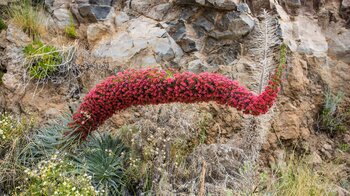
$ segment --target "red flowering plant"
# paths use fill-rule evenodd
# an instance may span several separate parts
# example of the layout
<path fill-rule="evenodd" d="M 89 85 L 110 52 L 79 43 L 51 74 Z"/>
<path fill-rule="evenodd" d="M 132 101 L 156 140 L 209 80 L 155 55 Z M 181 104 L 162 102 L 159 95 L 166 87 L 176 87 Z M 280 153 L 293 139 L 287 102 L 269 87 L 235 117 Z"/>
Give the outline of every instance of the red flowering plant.
<path fill-rule="evenodd" d="M 87 94 L 77 111 L 73 114 L 72 121 L 68 126 L 74 130 L 70 133 L 77 134 L 81 139 L 85 139 L 92 131 L 96 129 L 116 112 L 132 106 L 154 104 L 160 104 L 176 102 L 187 103 L 191 103 L 215 101 L 217 103 L 234 107 L 246 114 L 258 115 L 265 114 L 274 103 L 278 94 L 281 81 L 282 66 L 279 66 L 271 77 L 268 84 L 260 95 L 257 95 L 246 88 L 239 85 L 237 81 L 234 81 L 222 75 L 207 72 L 196 74 L 189 72 L 175 72 L 156 69 L 134 70 L 129 70 L 121 72 L 114 76 L 109 77 L 97 85 Z"/>

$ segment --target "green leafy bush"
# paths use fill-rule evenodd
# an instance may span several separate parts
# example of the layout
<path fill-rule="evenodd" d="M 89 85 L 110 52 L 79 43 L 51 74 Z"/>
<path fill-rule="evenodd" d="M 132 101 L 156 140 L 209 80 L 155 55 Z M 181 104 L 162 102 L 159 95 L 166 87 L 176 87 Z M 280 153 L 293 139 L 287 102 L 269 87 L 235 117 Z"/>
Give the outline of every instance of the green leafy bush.
<path fill-rule="evenodd" d="M 124 167 L 125 159 L 127 158 L 128 150 L 122 143 L 118 138 L 115 138 L 108 134 L 104 134 L 100 135 L 96 135 L 90 138 L 90 140 L 81 147 L 81 151 L 79 155 L 75 157 L 75 161 L 80 169 L 85 172 L 92 177 L 92 182 L 94 186 L 97 190 L 106 194 L 107 195 L 121 195 L 124 190 L 125 185 L 123 181 L 125 168 Z"/>
<path fill-rule="evenodd" d="M 7 26 L 5 22 L 4 22 L 2 18 L 0 18 L 0 31 L 1 31 L 7 28 Z"/>
<path fill-rule="evenodd" d="M 319 123 L 318 123 L 321 130 L 329 132 L 331 134 L 338 132 L 343 132 L 347 130 L 346 119 L 348 116 L 350 111 L 342 112 L 339 110 L 338 106 L 342 100 L 343 94 L 339 93 L 336 95 L 332 95 L 332 94 L 328 92 L 325 96 L 325 100 L 323 108 L 321 112 Z"/>
<path fill-rule="evenodd" d="M 27 185 L 21 187 L 18 191 L 20 195 L 43 195 L 47 196 L 56 195 L 64 196 L 69 195 L 75 196 L 86 195 L 90 196 L 97 195 L 97 191 L 94 188 L 91 183 L 91 178 L 87 174 L 81 175 L 82 174 L 77 174 L 74 165 L 61 159 L 57 158 L 57 155 L 53 155 L 53 157 L 48 161 L 44 161 L 39 163 L 37 168 L 33 169 L 34 170 L 28 169 L 25 170 L 28 176 L 28 180 Z"/>
<path fill-rule="evenodd" d="M 44 79 L 52 75 L 57 71 L 58 67 L 62 62 L 62 57 L 58 49 L 53 46 L 45 45 L 41 42 L 37 40 L 31 43 L 24 48 L 24 52 L 27 62 L 27 66 L 29 74 L 32 77 L 39 80 Z"/>

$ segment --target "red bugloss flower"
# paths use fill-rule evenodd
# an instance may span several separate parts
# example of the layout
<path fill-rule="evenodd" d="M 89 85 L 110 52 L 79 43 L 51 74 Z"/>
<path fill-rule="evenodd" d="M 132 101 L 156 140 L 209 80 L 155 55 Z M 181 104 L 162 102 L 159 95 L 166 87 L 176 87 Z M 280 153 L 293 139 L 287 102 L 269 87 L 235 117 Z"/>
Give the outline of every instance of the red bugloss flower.
<path fill-rule="evenodd" d="M 175 73 L 170 76 L 165 70 L 151 69 L 144 70 L 129 70 L 119 73 L 115 76 L 109 77 L 96 86 L 85 96 L 83 101 L 77 111 L 73 114 L 72 121 L 69 125 L 76 133 L 80 133 L 81 137 L 85 138 L 94 130 L 96 129 L 116 112 L 127 108 L 131 106 L 153 104 L 157 104 L 177 102 L 188 103 L 215 101 L 219 104 L 227 105 L 241 110 L 246 114 L 258 115 L 266 113 L 275 101 L 279 90 L 280 80 L 280 74 L 276 72 L 271 78 L 264 91 L 259 95 L 255 94 L 239 84 L 222 75 L 203 72 L 205 73 L 196 74 L 189 72 Z"/>

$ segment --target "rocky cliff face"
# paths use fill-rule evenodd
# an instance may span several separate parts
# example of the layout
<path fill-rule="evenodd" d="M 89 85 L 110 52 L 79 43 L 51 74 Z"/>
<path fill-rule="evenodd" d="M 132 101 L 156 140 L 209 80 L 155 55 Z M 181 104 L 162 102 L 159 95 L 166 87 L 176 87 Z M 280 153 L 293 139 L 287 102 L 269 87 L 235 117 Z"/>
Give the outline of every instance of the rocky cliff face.
<path fill-rule="evenodd" d="M 339 90 L 345 94 L 341 110 L 345 110 L 349 106 L 350 98 L 350 34 L 349 24 L 350 0 L 319 1 L 293 0 L 265 0 L 251 1 L 227 0 L 129 0 L 125 1 L 117 0 L 46 0 L 45 5 L 59 28 L 63 28 L 69 23 L 71 15 L 79 29 L 80 41 L 84 45 L 79 48 L 76 61 L 84 71 L 79 80 L 72 84 L 42 86 L 38 92 L 36 84 L 30 84 L 24 89 L 21 66 L 22 59 L 20 52 L 29 41 L 29 37 L 12 27 L 1 33 L 0 56 L 0 68 L 6 70 L 0 90 L 0 109 L 12 111 L 19 114 L 36 113 L 43 119 L 54 118 L 69 105 L 74 105 L 87 90 L 75 91 L 79 89 L 90 88 L 103 78 L 120 70 L 131 68 L 158 67 L 192 71 L 197 73 L 205 71 L 222 73 L 249 86 L 253 80 L 250 65 L 257 63 L 251 54 L 252 38 L 263 18 L 261 17 L 262 9 L 266 9 L 277 24 L 276 36 L 288 46 L 287 65 L 282 91 L 274 113 L 267 124 L 267 135 L 262 146 L 262 160 L 272 163 L 281 157 L 281 146 L 289 146 L 312 155 L 315 162 L 330 159 L 339 154 L 335 149 L 339 142 L 350 144 L 350 132 L 345 133 L 339 138 L 331 138 L 317 130 L 318 117 L 324 100 L 324 95 L 328 90 L 336 94 Z M 224 144 L 233 139 L 238 144 L 245 141 L 241 130 L 246 126 L 243 117 L 235 110 L 211 104 L 201 104 L 196 106 L 200 113 L 210 113 L 212 117 L 207 123 L 207 144 L 218 143 Z M 137 110 L 133 108 L 116 115 L 110 122 L 118 127 L 133 121 L 129 116 Z M 79 95 L 72 98 L 71 91 Z M 273 56 L 274 61 L 279 56 Z"/>

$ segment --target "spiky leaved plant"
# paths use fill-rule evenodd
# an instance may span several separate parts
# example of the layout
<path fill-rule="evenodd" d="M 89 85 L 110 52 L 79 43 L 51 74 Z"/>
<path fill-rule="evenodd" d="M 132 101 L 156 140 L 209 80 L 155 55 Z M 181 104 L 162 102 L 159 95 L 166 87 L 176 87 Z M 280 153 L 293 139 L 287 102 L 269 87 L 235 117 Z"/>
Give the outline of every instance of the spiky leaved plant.
<path fill-rule="evenodd" d="M 77 173 L 82 174 L 87 173 L 91 178 L 93 184 L 96 189 L 109 195 L 120 195 L 121 191 L 123 191 L 124 185 L 123 181 L 124 175 L 124 164 L 128 154 L 128 149 L 124 146 L 120 140 L 106 133 L 101 135 L 95 134 L 89 137 L 89 141 L 82 144 L 80 143 L 76 143 L 77 140 L 76 135 L 66 135 L 67 125 L 68 121 L 71 117 L 70 115 L 66 115 L 47 126 L 38 130 L 29 140 L 29 142 L 20 153 L 19 160 L 20 165 L 26 168 L 35 168 L 39 162 L 48 160 L 53 156 L 57 156 L 68 161 L 72 161 L 77 168 Z"/>
<path fill-rule="evenodd" d="M 101 134 L 95 134 L 88 138 L 88 141 L 82 144 L 82 146 L 78 149 L 77 154 L 73 156 L 74 161 L 79 169 L 91 176 L 91 179 L 94 186 L 99 192 L 104 193 L 103 195 L 122 195 L 124 190 L 125 185 L 123 181 L 124 175 L 124 165 L 128 154 L 128 150 L 121 141 L 119 138 L 113 137 L 107 133 L 103 133 Z"/>
<path fill-rule="evenodd" d="M 67 137 L 70 135 L 64 135 L 67 129 L 67 125 L 71 116 L 68 114 L 60 116 L 60 118 L 50 123 L 50 124 L 39 129 L 30 137 L 28 142 L 21 152 L 19 158 L 20 163 L 26 167 L 30 167 L 34 166 L 38 163 L 43 160 L 49 159 L 54 153 L 66 151 L 76 146 L 75 142 L 77 138 L 73 137 L 75 136 Z"/>

